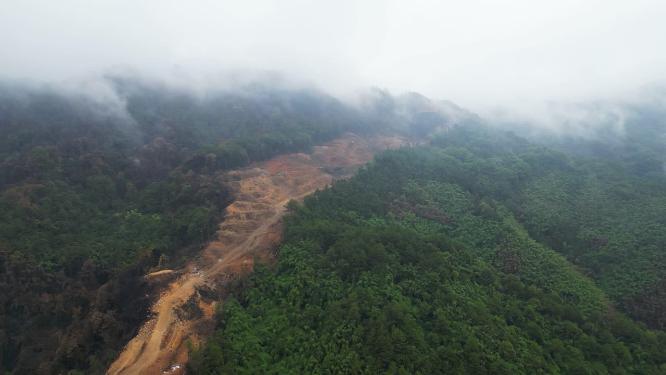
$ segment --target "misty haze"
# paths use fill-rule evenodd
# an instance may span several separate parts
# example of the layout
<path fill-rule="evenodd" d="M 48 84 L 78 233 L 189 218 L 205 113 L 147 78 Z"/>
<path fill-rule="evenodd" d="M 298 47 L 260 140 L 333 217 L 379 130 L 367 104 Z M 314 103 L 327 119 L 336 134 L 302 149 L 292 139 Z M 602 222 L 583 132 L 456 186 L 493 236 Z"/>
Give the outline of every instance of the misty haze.
<path fill-rule="evenodd" d="M 336 1 L 65 1 L 7 0 L 0 2 L 0 326 L 0 374 L 666 374 L 666 48 L 666 3 L 655 1 Z"/>

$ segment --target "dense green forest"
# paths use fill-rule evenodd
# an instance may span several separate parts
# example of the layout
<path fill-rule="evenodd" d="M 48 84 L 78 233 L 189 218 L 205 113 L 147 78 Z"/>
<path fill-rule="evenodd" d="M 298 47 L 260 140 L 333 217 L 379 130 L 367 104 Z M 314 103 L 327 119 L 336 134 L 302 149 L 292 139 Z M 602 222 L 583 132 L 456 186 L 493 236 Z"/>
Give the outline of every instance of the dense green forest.
<path fill-rule="evenodd" d="M 522 136 L 493 127 L 476 116 L 448 102 L 435 103 L 415 93 L 396 97 L 374 89 L 353 106 L 317 91 L 254 84 L 228 91 L 197 92 L 127 77 L 107 78 L 112 98 L 81 95 L 51 88 L 11 84 L 0 84 L 0 278 L 0 372 L 21 374 L 102 373 L 146 317 L 156 286 L 142 278 L 149 271 L 179 265 L 210 239 L 233 196 L 221 177 L 225 171 L 287 152 L 302 151 L 345 133 L 400 133 L 422 140 L 420 147 L 385 152 L 356 176 L 291 206 L 276 264 L 258 266 L 254 274 L 235 283 L 220 309 L 216 333 L 205 346 L 192 352 L 191 373 L 485 373 L 658 374 L 666 372 L 666 258 L 666 132 L 664 111 L 653 105 L 632 107 L 622 129 L 601 126 L 584 137 L 513 129 Z"/>
<path fill-rule="evenodd" d="M 587 147 L 585 154 L 564 149 L 565 140 L 543 140 L 551 149 L 506 132 L 479 125 L 458 126 L 431 141 L 428 146 L 385 152 L 355 177 L 306 199 L 303 205 L 292 204 L 276 265 L 259 267 L 251 277 L 240 280 L 220 311 L 217 331 L 204 348 L 194 351 L 190 367 L 195 374 L 316 373 L 382 373 L 401 374 L 472 373 L 661 374 L 666 372 L 666 336 L 664 332 L 666 196 L 662 154 L 654 152 L 654 130 L 663 137 L 665 127 L 639 121 L 628 125 L 627 138 L 604 142 L 576 138 L 579 147 Z M 613 158 L 605 157 L 603 151 L 615 150 Z"/>
<path fill-rule="evenodd" d="M 140 277 L 154 267 L 177 266 L 179 260 L 196 251 L 214 233 L 222 213 L 232 198 L 218 173 L 289 151 L 302 151 L 348 131 L 364 133 L 403 122 L 395 113 L 383 112 L 381 119 L 372 109 L 374 98 L 363 111 L 312 89 L 289 90 L 258 83 L 231 91 L 212 91 L 202 95 L 158 83 L 117 76 L 107 82 L 113 93 L 113 101 L 51 88 L 4 83 L 0 88 L 0 215 L 0 370 L 22 374 L 55 373 L 76 369 L 99 374 L 133 334 L 146 315 L 152 288 Z"/>

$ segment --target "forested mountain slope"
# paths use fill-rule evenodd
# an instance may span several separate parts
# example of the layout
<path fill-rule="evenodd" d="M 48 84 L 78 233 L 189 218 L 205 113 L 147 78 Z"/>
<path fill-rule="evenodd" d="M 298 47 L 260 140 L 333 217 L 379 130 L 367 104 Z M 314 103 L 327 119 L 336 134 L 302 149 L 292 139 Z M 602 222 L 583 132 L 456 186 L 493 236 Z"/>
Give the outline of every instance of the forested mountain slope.
<path fill-rule="evenodd" d="M 166 85 L 117 76 L 108 80 L 113 99 L 92 97 L 45 87 L 5 84 L 0 87 L 0 291 L 0 369 L 21 374 L 60 373 L 78 369 L 88 373 L 101 373 L 146 317 L 154 285 L 147 284 L 142 276 L 150 270 L 173 266 L 199 249 L 215 232 L 227 204 L 231 201 L 230 192 L 218 176 L 221 172 L 282 153 L 300 151 L 350 131 L 361 134 L 408 126 L 414 121 L 413 110 L 395 102 L 399 100 L 376 90 L 361 107 L 352 107 L 316 90 L 285 89 L 260 83 L 226 91 L 196 93 Z M 445 119 L 439 118 L 422 126 L 440 126 Z M 387 105 L 378 110 L 379 96 Z M 421 112 L 427 104 L 426 98 L 421 98 Z"/>
<path fill-rule="evenodd" d="M 514 211 L 521 217 L 531 233 L 568 257 L 596 279 L 620 306 L 637 318 L 655 328 L 664 329 L 666 322 L 664 289 L 666 273 L 666 263 L 663 257 L 666 246 L 665 228 L 666 218 L 666 112 L 660 100 L 654 99 L 623 106 L 597 106 L 594 110 L 603 113 L 623 114 L 619 121 L 617 117 L 607 126 L 597 124 L 587 131 L 587 136 L 571 134 L 560 135 L 548 134 L 531 135 L 533 140 L 569 155 L 568 163 L 572 168 L 565 171 L 545 166 L 542 177 L 529 179 L 511 199 Z"/>
<path fill-rule="evenodd" d="M 666 372 L 666 334 L 661 330 L 664 310 L 650 307 L 663 302 L 659 294 L 648 294 L 663 280 L 666 192 L 662 175 L 636 176 L 612 160 L 574 158 L 485 126 L 460 126 L 433 140 L 430 146 L 386 152 L 349 182 L 342 182 L 293 206 L 276 266 L 257 270 L 254 275 L 240 282 L 233 297 L 223 303 L 217 333 L 204 348 L 196 352 L 190 367 L 195 374 L 242 373 L 475 373 L 660 374 Z"/>
<path fill-rule="evenodd" d="M 164 285 L 145 281 L 145 273 L 183 264 L 209 242 L 233 196 L 222 176 L 226 171 L 286 153 L 305 151 L 348 132 L 369 136 L 384 132 L 418 138 L 421 146 L 384 153 L 354 178 L 292 205 L 276 264 L 259 267 L 253 276 L 238 281 L 219 313 L 217 332 L 207 345 L 193 353 L 192 373 L 463 373 L 666 373 L 666 293 L 666 191 L 663 110 L 636 107 L 620 131 L 584 137 L 530 135 L 529 140 L 486 126 L 478 117 L 450 103 L 433 101 L 414 93 L 397 97 L 371 89 L 353 106 L 314 90 L 298 90 L 258 84 L 231 90 L 199 93 L 125 77 L 109 78 L 113 101 L 46 88 L 4 84 L 0 87 L 0 277 L 0 370 L 19 374 L 102 373 L 149 315 L 149 306 Z"/>

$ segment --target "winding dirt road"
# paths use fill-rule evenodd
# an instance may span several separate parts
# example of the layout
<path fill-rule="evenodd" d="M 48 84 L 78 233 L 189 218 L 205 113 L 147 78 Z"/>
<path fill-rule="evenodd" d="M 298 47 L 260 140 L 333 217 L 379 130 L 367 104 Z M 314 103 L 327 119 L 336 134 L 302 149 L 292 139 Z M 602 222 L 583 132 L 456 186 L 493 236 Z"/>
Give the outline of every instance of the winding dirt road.
<path fill-rule="evenodd" d="M 329 186 L 334 179 L 349 177 L 362 165 L 370 161 L 376 152 L 388 148 L 397 148 L 407 143 L 403 138 L 378 136 L 367 139 L 352 134 L 348 134 L 325 145 L 315 147 L 310 154 L 297 153 L 280 156 L 244 169 L 227 173 L 222 177 L 234 188 L 236 200 L 228 207 L 215 239 L 206 246 L 199 257 L 177 272 L 162 270 L 146 277 L 177 277 L 164 290 L 152 308 L 152 314 L 137 334 L 126 346 L 106 373 L 111 375 L 130 374 L 183 374 L 188 357 L 188 342 L 197 345 L 213 330 L 216 298 L 211 297 L 220 291 L 228 281 L 251 271 L 255 259 L 270 259 L 272 252 L 279 243 L 281 234 L 281 220 L 286 210 L 285 206 L 292 199 L 298 200 L 315 191 Z"/>

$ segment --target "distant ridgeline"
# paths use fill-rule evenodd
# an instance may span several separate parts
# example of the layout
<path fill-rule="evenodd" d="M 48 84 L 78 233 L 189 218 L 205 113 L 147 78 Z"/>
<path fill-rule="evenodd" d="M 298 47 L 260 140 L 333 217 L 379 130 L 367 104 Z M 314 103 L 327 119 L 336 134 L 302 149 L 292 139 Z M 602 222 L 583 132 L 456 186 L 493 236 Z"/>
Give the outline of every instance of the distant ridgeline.
<path fill-rule="evenodd" d="M 432 140 L 428 146 L 385 152 L 355 177 L 306 199 L 303 205 L 292 204 L 276 266 L 257 268 L 252 276 L 238 282 L 233 296 L 223 303 L 216 333 L 202 349 L 194 351 L 189 370 L 195 374 L 257 374 L 262 373 L 517 374 L 559 373 L 564 374 L 666 374 L 666 246 L 666 180 L 663 169 L 648 156 L 642 170 L 636 171 L 637 155 L 652 155 L 653 136 L 631 138 L 630 152 L 605 159 L 601 153 L 572 157 L 507 133 L 468 123 Z M 637 125 L 626 134 L 651 134 Z M 598 142 L 576 140 L 583 146 Z"/>
<path fill-rule="evenodd" d="M 24 374 L 48 374 L 79 370 L 85 373 L 101 373 L 133 334 L 148 312 L 150 287 L 140 277 L 155 266 L 175 266 L 214 234 L 225 206 L 233 199 L 216 174 L 282 153 L 301 151 L 347 132 L 366 133 L 381 131 L 404 132 L 413 127 L 424 133 L 440 128 L 461 110 L 447 103 L 441 106 L 450 112 L 432 115 L 434 104 L 414 93 L 397 99 L 380 91 L 371 91 L 358 106 L 350 106 L 315 90 L 290 90 L 258 84 L 231 91 L 220 91 L 197 95 L 168 86 L 119 77 L 109 79 L 110 94 L 96 97 L 51 89 L 10 84 L 0 85 L 0 287 L 0 370 Z"/>

